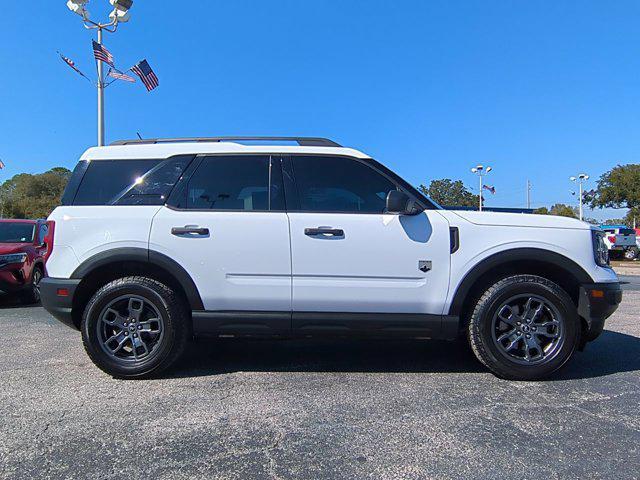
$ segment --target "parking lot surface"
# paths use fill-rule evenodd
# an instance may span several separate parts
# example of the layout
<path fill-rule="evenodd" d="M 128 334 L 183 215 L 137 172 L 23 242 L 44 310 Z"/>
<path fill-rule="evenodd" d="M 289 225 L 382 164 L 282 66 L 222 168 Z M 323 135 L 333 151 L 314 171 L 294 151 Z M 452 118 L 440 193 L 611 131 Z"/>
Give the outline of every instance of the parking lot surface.
<path fill-rule="evenodd" d="M 638 478 L 640 474 L 640 342 L 638 281 L 634 278 L 617 313 L 609 320 L 606 331 L 557 376 L 546 382 L 511 382 L 497 379 L 478 364 L 462 343 L 430 342 L 332 341 L 201 341 L 193 345 L 185 359 L 162 379 L 143 381 L 116 381 L 95 368 L 83 351 L 79 334 L 54 321 L 41 307 L 17 307 L 5 301 L 0 313 L 0 478 L 227 478 L 231 479 L 296 478 Z"/>

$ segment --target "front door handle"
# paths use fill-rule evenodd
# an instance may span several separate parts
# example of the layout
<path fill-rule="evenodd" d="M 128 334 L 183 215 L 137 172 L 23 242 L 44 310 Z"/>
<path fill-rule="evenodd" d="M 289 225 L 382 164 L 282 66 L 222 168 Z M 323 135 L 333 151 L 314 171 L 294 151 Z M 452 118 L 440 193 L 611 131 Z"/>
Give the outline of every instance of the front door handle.
<path fill-rule="evenodd" d="M 341 229 L 337 229 L 326 227 L 318 227 L 316 228 L 305 228 L 304 233 L 308 236 L 336 236 L 340 237 L 344 236 L 344 231 Z"/>
<path fill-rule="evenodd" d="M 187 235 L 202 236 L 206 236 L 210 234 L 210 232 L 208 228 L 199 227 L 195 226 L 186 226 L 184 227 L 174 227 L 170 230 L 172 235 L 180 236 Z"/>

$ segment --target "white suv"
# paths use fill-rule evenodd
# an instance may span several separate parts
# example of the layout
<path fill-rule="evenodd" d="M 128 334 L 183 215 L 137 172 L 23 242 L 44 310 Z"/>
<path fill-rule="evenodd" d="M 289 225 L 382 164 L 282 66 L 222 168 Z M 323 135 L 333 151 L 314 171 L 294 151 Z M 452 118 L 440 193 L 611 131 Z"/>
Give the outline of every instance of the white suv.
<path fill-rule="evenodd" d="M 333 335 L 454 339 L 464 333 L 479 360 L 501 378 L 538 379 L 558 369 L 587 342 L 596 338 L 621 300 L 620 284 L 609 263 L 601 231 L 574 219 L 534 215 L 445 211 L 395 174 L 365 154 L 320 138 L 208 138 L 126 141 L 87 150 L 74 171 L 60 206 L 48 218 L 55 223 L 53 249 L 47 264 L 48 276 L 40 285 L 44 307 L 64 323 L 81 331 L 86 351 L 98 367 L 118 378 L 138 378 L 156 374 L 175 362 L 194 335 L 301 337 Z"/>

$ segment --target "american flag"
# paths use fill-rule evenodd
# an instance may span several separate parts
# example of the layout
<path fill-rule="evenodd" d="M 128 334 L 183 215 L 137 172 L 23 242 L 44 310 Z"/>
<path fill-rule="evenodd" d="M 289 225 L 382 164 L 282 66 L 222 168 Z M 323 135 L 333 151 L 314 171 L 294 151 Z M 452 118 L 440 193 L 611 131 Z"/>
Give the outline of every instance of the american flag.
<path fill-rule="evenodd" d="M 79 74 L 85 78 L 89 80 L 76 66 L 74 62 L 70 59 L 66 57 L 59 52 L 58 52 L 61 58 L 65 63 Z"/>
<path fill-rule="evenodd" d="M 101 61 L 113 67 L 114 67 L 114 60 L 113 56 L 103 45 L 98 43 L 94 40 L 92 41 L 93 47 L 94 56 L 97 61 Z"/>
<path fill-rule="evenodd" d="M 495 194 L 496 192 L 495 186 L 483 185 L 483 189 L 488 190 L 491 194 Z"/>
<path fill-rule="evenodd" d="M 146 59 L 141 61 L 130 69 L 137 75 L 138 75 L 148 91 L 152 90 L 159 86 L 159 82 L 158 78 L 151 68 Z"/>
<path fill-rule="evenodd" d="M 128 82 L 135 83 L 136 80 L 132 77 L 126 74 L 115 69 L 110 69 L 107 75 L 113 78 L 118 80 L 122 80 Z"/>
<path fill-rule="evenodd" d="M 0 169 L 4 169 L 5 167 L 5 165 L 3 161 L 1 159 L 0 162 Z"/>

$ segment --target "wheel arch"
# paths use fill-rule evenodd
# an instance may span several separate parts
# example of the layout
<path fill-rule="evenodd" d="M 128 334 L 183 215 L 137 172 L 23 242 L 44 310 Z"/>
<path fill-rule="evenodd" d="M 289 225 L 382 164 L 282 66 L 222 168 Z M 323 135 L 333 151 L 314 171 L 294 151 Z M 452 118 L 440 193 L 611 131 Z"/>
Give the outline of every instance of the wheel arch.
<path fill-rule="evenodd" d="M 74 294 L 72 312 L 74 324 L 79 326 L 83 311 L 83 307 L 97 288 L 105 283 L 120 277 L 134 275 L 148 276 L 166 284 L 175 290 L 188 304 L 191 310 L 203 310 L 204 308 L 202 300 L 194 281 L 186 270 L 170 257 L 158 252 L 141 248 L 128 247 L 115 249 L 99 253 L 86 260 L 77 267 L 72 274 L 70 278 L 82 280 Z"/>
<path fill-rule="evenodd" d="M 449 315 L 459 316 L 463 322 L 473 307 L 474 300 L 479 297 L 487 286 L 504 277 L 515 274 L 531 274 L 545 277 L 561 286 L 571 297 L 577 306 L 580 284 L 594 281 L 581 266 L 571 259 L 556 252 L 539 248 L 517 248 L 496 253 L 482 260 L 467 273 L 456 289 L 449 310 Z"/>

